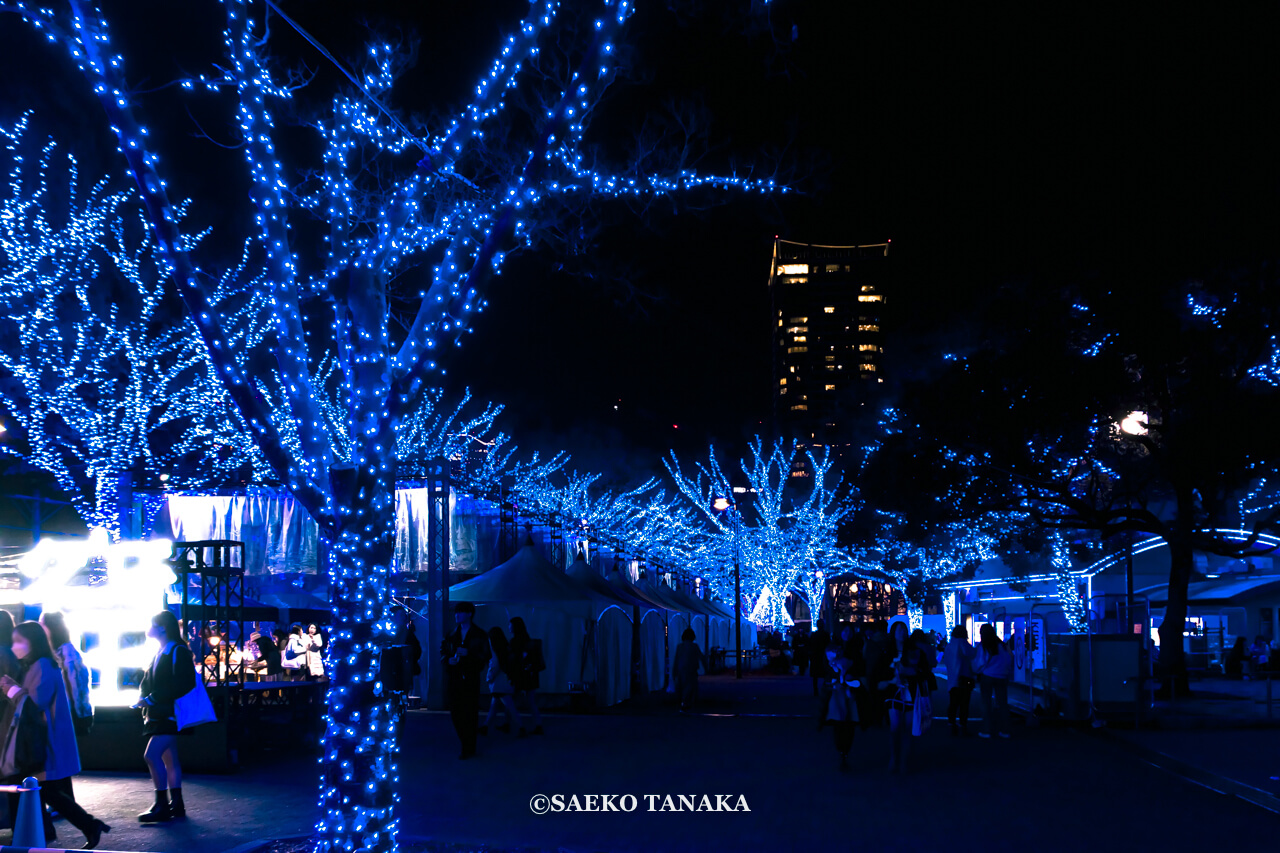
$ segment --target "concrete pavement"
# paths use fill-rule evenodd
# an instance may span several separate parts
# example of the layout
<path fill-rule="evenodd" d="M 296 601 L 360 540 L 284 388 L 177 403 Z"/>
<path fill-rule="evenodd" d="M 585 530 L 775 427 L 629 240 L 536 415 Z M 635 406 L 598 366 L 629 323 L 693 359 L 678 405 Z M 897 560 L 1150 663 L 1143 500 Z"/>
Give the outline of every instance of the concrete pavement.
<path fill-rule="evenodd" d="M 819 732 L 809 714 L 814 704 L 808 679 L 755 675 L 735 684 L 731 676 L 703 679 L 703 715 L 681 715 L 657 700 L 592 716 L 546 716 L 546 736 L 521 739 L 497 733 L 482 739 L 479 758 L 461 763 L 447 714 L 412 712 L 407 716 L 401 761 L 403 835 L 480 848 L 609 851 L 763 849 L 930 850 L 981 846 L 985 850 L 1142 850 L 1163 844 L 1189 848 L 1273 849 L 1280 832 L 1280 817 L 1161 771 L 1095 733 L 1048 727 L 1015 727 L 1011 740 L 950 738 L 944 721 L 917 742 L 911 775 L 889 776 L 887 729 L 858 732 L 851 772 L 839 772 L 829 729 Z M 183 785 L 191 818 L 183 825 L 140 828 L 133 817 L 150 803 L 149 783 L 143 777 L 88 773 L 75 781 L 79 801 L 114 827 L 102 847 L 119 850 L 219 853 L 254 839 L 306 834 L 312 822 L 316 796 L 314 760 L 288 759 L 244 768 L 238 775 L 189 777 Z M 534 813 L 540 795 L 565 797 L 593 795 L 636 796 L 635 811 Z M 696 797 L 723 795 L 745 811 L 662 811 L 665 794 L 679 810 L 679 794 Z M 63 842 L 80 843 L 78 832 L 60 822 Z M 1251 742 L 1244 740 L 1222 747 L 1248 751 Z"/>

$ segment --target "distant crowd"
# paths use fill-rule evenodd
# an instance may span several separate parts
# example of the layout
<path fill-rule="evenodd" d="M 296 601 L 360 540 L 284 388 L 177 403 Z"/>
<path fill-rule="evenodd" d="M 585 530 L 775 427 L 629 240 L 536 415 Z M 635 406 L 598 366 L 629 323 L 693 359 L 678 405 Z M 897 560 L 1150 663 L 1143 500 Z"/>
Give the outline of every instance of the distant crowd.
<path fill-rule="evenodd" d="M 855 731 L 887 723 L 891 732 L 890 772 L 905 771 L 911 737 L 923 735 L 933 721 L 932 694 L 939 688 L 935 669 L 944 667 L 949 695 L 947 714 L 952 736 L 968 736 L 972 693 L 978 687 L 985 714 L 977 736 L 1009 738 L 1008 685 L 1013 669 L 1013 655 L 991 625 L 982 625 L 978 646 L 971 645 L 964 626 L 955 626 L 949 639 L 918 629 L 912 632 L 904 622 L 843 625 L 834 639 L 820 619 L 817 631 L 795 630 L 786 640 L 779 631 L 759 637 L 773 671 L 809 673 L 818 707 L 819 728 L 831 726 L 841 768 L 847 767 Z"/>

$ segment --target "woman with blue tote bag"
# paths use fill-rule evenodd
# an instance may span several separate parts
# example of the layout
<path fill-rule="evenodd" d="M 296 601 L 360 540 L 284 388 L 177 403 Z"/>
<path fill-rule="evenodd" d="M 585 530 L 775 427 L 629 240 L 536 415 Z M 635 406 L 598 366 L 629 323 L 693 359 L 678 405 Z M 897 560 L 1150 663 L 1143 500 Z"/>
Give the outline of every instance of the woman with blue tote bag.
<path fill-rule="evenodd" d="M 158 823 L 186 817 L 181 785 L 182 773 L 177 750 L 177 735 L 189 733 L 190 726 L 210 720 L 212 709 L 202 684 L 196 674 L 192 655 L 185 643 L 176 617 L 166 609 L 153 617 L 148 636 L 159 641 L 162 646 L 142 679 L 140 701 L 133 707 L 142 709 L 144 717 L 144 733 L 149 739 L 144 755 L 155 789 L 155 802 L 149 810 L 138 816 L 141 823 Z M 194 720 L 186 709 L 192 705 L 202 710 Z"/>

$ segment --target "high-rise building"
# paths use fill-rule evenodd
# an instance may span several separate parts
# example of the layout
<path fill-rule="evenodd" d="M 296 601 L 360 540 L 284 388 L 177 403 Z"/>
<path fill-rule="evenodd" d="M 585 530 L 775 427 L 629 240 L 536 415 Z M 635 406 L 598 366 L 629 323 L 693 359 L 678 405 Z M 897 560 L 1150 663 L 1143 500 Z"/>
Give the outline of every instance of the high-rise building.
<path fill-rule="evenodd" d="M 769 284 L 772 308 L 773 342 L 773 394 L 775 422 L 782 433 L 808 444 L 827 444 L 837 440 L 841 419 L 864 400 L 871 384 L 882 382 L 882 324 L 889 270 L 888 243 L 841 246 L 806 244 L 775 238 Z"/>

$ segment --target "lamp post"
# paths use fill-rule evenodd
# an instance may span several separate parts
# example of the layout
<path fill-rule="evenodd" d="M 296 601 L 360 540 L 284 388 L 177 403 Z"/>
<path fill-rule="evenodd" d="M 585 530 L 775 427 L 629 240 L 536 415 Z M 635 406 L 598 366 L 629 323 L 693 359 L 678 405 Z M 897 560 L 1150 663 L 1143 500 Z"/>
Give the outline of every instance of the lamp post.
<path fill-rule="evenodd" d="M 740 563 L 738 545 L 739 526 L 740 518 L 733 501 L 724 495 L 716 495 L 713 500 L 712 510 L 718 515 L 728 512 L 733 526 L 735 595 L 734 600 L 735 638 L 735 662 L 736 678 L 741 679 L 743 675 L 742 662 L 741 615 L 741 590 Z"/>

